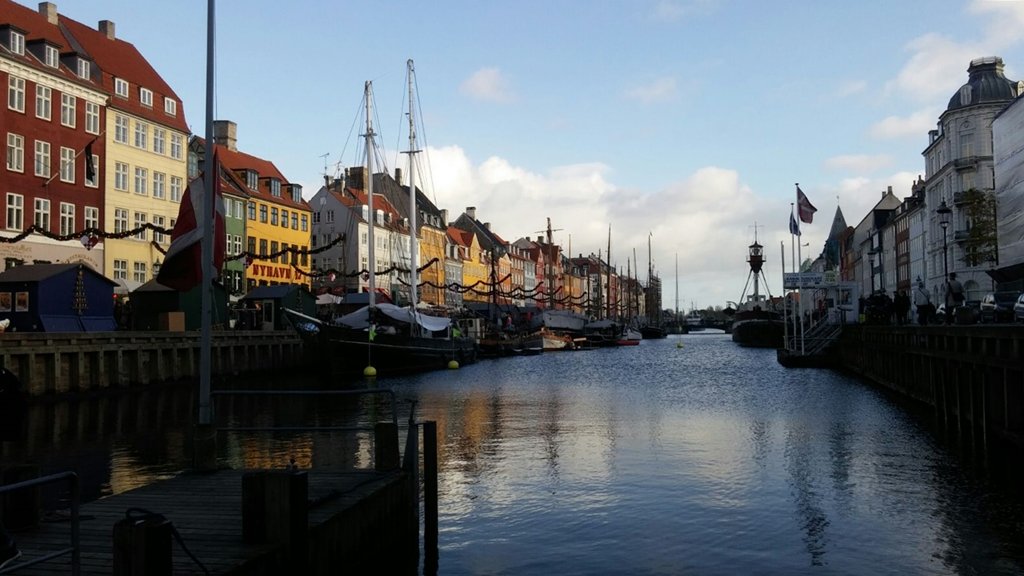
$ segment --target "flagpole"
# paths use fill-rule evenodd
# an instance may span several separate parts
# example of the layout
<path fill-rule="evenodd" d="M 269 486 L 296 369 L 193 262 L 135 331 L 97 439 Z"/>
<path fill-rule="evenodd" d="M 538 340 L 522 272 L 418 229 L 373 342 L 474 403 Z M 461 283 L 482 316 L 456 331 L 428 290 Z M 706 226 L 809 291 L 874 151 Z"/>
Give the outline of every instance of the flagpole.
<path fill-rule="evenodd" d="M 794 244 L 799 242 L 798 238 L 795 234 L 791 233 L 791 260 L 792 262 L 791 269 L 794 275 L 797 273 L 796 265 L 797 261 Z M 792 317 L 794 344 L 798 334 L 798 327 L 797 322 L 799 319 L 797 314 L 792 314 L 793 318 Z M 791 222 L 795 222 L 798 227 L 800 223 L 794 219 L 794 203 L 791 203 Z M 791 312 L 796 312 L 796 310 L 791 310 Z"/>
<path fill-rule="evenodd" d="M 207 31 L 206 94 L 206 148 L 204 158 L 204 186 L 206 195 L 203 201 L 201 258 L 202 262 L 201 297 L 200 379 L 199 400 L 199 426 L 212 424 L 211 403 L 211 371 L 212 339 L 211 328 L 213 265 L 213 220 L 214 216 L 213 203 L 216 197 L 214 171 L 213 95 L 214 81 L 214 60 L 215 0 L 208 0 Z"/>
<path fill-rule="evenodd" d="M 802 291 L 803 287 L 802 264 L 802 259 L 801 240 L 799 236 L 796 243 L 797 245 L 797 258 L 798 262 L 795 263 L 799 274 L 799 312 L 800 342 L 801 354 L 803 354 L 805 350 L 805 344 L 804 340 L 805 332 L 805 328 L 803 320 L 804 307 L 804 303 Z"/>
<path fill-rule="evenodd" d="M 784 344 L 784 348 L 789 352 L 788 327 L 788 321 L 786 320 L 787 316 L 788 308 L 785 295 L 786 283 L 784 279 L 785 273 L 785 264 L 784 241 L 780 241 L 781 266 L 783 281 L 782 293 L 783 295 L 783 308 Z"/>

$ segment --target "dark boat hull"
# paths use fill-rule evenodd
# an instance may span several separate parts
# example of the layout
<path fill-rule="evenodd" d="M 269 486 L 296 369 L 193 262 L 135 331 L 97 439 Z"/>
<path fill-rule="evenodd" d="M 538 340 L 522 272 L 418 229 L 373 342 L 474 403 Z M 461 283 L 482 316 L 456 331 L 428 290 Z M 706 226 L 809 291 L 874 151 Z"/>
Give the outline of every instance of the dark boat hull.
<path fill-rule="evenodd" d="M 784 341 L 784 325 L 781 319 L 769 318 L 750 318 L 746 319 L 738 319 L 733 322 L 731 330 L 731 337 L 733 341 L 741 346 L 747 347 L 770 348 L 782 348 Z"/>
<path fill-rule="evenodd" d="M 667 336 L 666 330 L 657 326 L 646 325 L 640 328 L 640 331 L 643 339 L 655 339 L 666 338 Z"/>
<path fill-rule="evenodd" d="M 321 326 L 316 334 L 307 334 L 307 340 L 315 345 L 316 351 L 335 372 L 356 375 L 362 374 L 367 366 L 374 366 L 378 375 L 404 374 L 446 369 L 452 360 L 464 365 L 476 362 L 478 354 L 478 346 L 474 339 L 466 337 L 444 338 L 416 337 L 401 335 L 377 334 L 372 342 L 368 341 L 367 332 L 331 326 Z"/>

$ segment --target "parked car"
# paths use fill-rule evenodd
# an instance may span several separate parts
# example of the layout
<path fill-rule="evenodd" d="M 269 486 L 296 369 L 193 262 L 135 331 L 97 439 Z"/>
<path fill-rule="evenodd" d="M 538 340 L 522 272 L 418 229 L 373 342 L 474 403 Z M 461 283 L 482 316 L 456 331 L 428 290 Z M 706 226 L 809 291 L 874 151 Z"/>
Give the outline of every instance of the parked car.
<path fill-rule="evenodd" d="M 1014 319 L 1014 305 L 1019 300 L 1020 292 L 1014 292 L 1000 291 L 998 292 L 992 292 L 984 295 L 979 305 L 980 322 L 985 323 L 999 323 L 1012 322 Z"/>
<path fill-rule="evenodd" d="M 954 309 L 953 323 L 962 325 L 978 323 L 980 315 L 980 301 L 976 300 L 969 300 Z M 940 304 L 936 309 L 931 322 L 938 324 L 946 323 L 946 304 Z M 1024 309 L 1022 309 L 1022 315 L 1024 315 Z"/>
<path fill-rule="evenodd" d="M 1021 293 L 1013 307 L 1013 312 L 1015 321 L 1020 322 L 1024 322 L 1024 293 Z"/>

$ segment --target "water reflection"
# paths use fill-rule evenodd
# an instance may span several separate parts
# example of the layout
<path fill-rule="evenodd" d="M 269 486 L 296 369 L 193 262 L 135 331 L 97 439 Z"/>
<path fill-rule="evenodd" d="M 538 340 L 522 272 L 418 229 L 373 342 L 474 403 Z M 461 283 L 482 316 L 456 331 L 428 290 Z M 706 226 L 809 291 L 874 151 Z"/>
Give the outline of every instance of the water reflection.
<path fill-rule="evenodd" d="M 441 505 L 440 574 L 842 573 L 846 574 L 907 573 L 1005 574 L 1024 573 L 1024 515 L 1020 503 L 1003 482 L 1014 477 L 1011 467 L 993 468 L 971 440 L 958 446 L 933 433 L 932 419 L 849 377 L 821 370 L 785 370 L 777 365 L 772 352 L 738 348 L 725 336 L 692 336 L 680 350 L 673 339 L 643 342 L 639 347 L 483 361 L 464 368 L 377 382 L 397 394 L 402 428 L 411 402 L 416 401 L 418 420 L 433 420 L 438 424 Z M 94 495 L 119 492 L 178 471 L 190 458 L 194 395 L 185 387 L 33 404 L 29 439 L 20 446 L 4 445 L 3 458 L 35 460 L 51 468 L 79 468 Z M 372 467 L 373 443 L 368 432 L 221 433 L 219 440 L 220 462 L 231 467 L 280 467 L 293 460 L 300 466 Z M 316 399 L 228 396 L 216 400 L 216 418 L 222 426 L 353 426 L 392 418 L 391 407 L 375 399 Z M 339 385 L 292 377 L 265 384 L 298 388 Z M 251 381 L 219 384 L 251 387 Z"/>

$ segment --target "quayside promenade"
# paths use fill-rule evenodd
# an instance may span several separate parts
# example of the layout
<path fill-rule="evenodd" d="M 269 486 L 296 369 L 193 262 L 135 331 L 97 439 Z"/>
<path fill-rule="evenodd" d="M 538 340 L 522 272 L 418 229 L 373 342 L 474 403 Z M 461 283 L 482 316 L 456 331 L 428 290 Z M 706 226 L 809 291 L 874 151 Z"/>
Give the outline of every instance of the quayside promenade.
<path fill-rule="evenodd" d="M 1018 455 L 1024 453 L 1024 329 L 1016 325 L 936 326 L 876 326 L 854 325 L 844 327 L 836 348 L 842 367 L 880 386 L 934 409 L 939 424 L 959 433 L 966 433 L 983 445 L 1004 445 Z"/>

